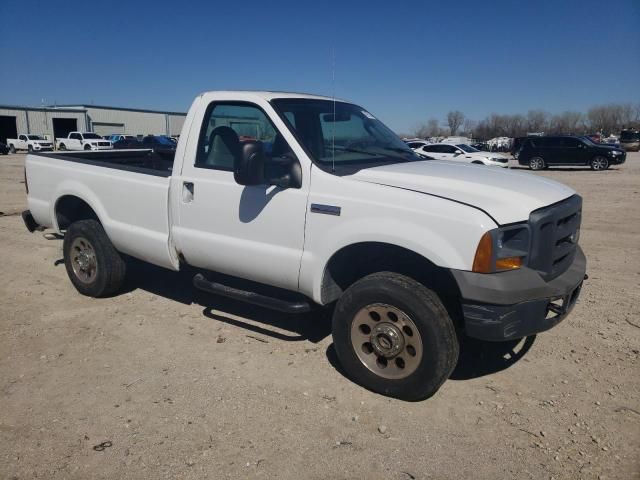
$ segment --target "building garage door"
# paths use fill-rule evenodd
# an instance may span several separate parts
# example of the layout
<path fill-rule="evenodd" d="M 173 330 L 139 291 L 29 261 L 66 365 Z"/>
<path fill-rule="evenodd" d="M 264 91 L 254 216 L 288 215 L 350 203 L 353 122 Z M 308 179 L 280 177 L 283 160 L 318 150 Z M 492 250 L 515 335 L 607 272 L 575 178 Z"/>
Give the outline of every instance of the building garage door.
<path fill-rule="evenodd" d="M 103 136 L 115 134 L 125 134 L 125 125 L 117 123 L 108 123 L 92 122 L 93 131 L 97 134 Z"/>
<path fill-rule="evenodd" d="M 77 124 L 77 120 L 74 118 L 53 118 L 52 120 L 54 132 L 54 138 L 66 138 L 70 132 L 78 130 Z"/>
<path fill-rule="evenodd" d="M 6 143 L 7 138 L 17 138 L 17 125 L 15 116 L 0 116 L 0 142 Z"/>

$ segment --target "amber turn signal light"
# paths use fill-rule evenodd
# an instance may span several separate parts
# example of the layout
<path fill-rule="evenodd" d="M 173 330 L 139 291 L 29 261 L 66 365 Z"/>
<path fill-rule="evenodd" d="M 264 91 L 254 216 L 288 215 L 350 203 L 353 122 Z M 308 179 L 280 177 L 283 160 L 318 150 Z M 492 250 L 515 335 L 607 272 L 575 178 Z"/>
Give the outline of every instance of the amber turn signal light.
<path fill-rule="evenodd" d="M 490 232 L 486 232 L 481 238 L 476 251 L 473 264 L 472 271 L 478 273 L 491 273 L 493 270 L 492 262 L 493 246 L 493 240 Z"/>
<path fill-rule="evenodd" d="M 517 269 L 522 266 L 522 257 L 516 257 L 509 257 L 498 259 L 496 261 L 496 270 L 508 270 Z"/>

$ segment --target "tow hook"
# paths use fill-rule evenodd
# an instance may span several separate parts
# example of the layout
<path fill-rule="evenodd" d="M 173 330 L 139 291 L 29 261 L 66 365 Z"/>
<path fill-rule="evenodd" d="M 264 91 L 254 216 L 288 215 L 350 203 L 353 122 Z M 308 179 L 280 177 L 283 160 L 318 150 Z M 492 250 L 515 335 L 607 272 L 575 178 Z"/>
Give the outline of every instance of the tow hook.
<path fill-rule="evenodd" d="M 583 280 L 588 280 L 589 277 L 588 274 L 585 273 Z"/>

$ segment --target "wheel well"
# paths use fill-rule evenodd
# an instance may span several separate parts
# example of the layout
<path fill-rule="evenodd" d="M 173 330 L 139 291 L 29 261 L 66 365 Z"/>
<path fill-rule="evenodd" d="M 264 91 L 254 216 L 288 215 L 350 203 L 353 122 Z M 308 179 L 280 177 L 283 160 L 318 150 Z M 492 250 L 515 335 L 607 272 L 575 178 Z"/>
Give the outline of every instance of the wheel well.
<path fill-rule="evenodd" d="M 423 256 L 405 248 L 390 244 L 375 242 L 364 242 L 350 245 L 341 249 L 332 256 L 325 267 L 323 275 L 321 291 L 321 299 L 323 304 L 328 304 L 338 299 L 347 288 L 361 278 L 374 272 L 388 271 L 402 274 L 412 278 L 434 291 L 439 297 L 449 312 L 452 319 L 458 324 L 461 318 L 460 293 L 456 282 L 451 273 L 448 269 L 437 266 Z"/>
<path fill-rule="evenodd" d="M 94 210 L 83 200 L 78 197 L 70 195 L 66 195 L 58 199 L 55 210 L 57 223 L 60 230 L 64 230 L 75 221 L 91 219 L 99 221 L 98 217 Z"/>

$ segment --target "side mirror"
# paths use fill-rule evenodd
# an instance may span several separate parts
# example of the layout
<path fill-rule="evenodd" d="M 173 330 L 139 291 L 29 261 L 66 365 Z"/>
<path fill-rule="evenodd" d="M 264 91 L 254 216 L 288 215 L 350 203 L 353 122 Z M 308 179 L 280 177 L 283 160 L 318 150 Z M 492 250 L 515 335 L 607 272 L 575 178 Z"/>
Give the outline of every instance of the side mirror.
<path fill-rule="evenodd" d="M 464 153 L 460 150 L 456 150 L 455 153 L 456 157 L 458 155 L 460 155 Z"/>
<path fill-rule="evenodd" d="M 266 167 L 267 183 L 271 185 L 275 185 L 283 189 L 290 188 L 300 188 L 302 184 L 302 172 L 300 164 L 296 156 L 291 152 L 278 157 L 273 157 Z"/>
<path fill-rule="evenodd" d="M 240 157 L 235 159 L 234 170 L 234 179 L 238 184 L 247 186 L 264 184 L 264 151 L 262 142 L 257 141 L 247 142 L 242 146 Z"/>

